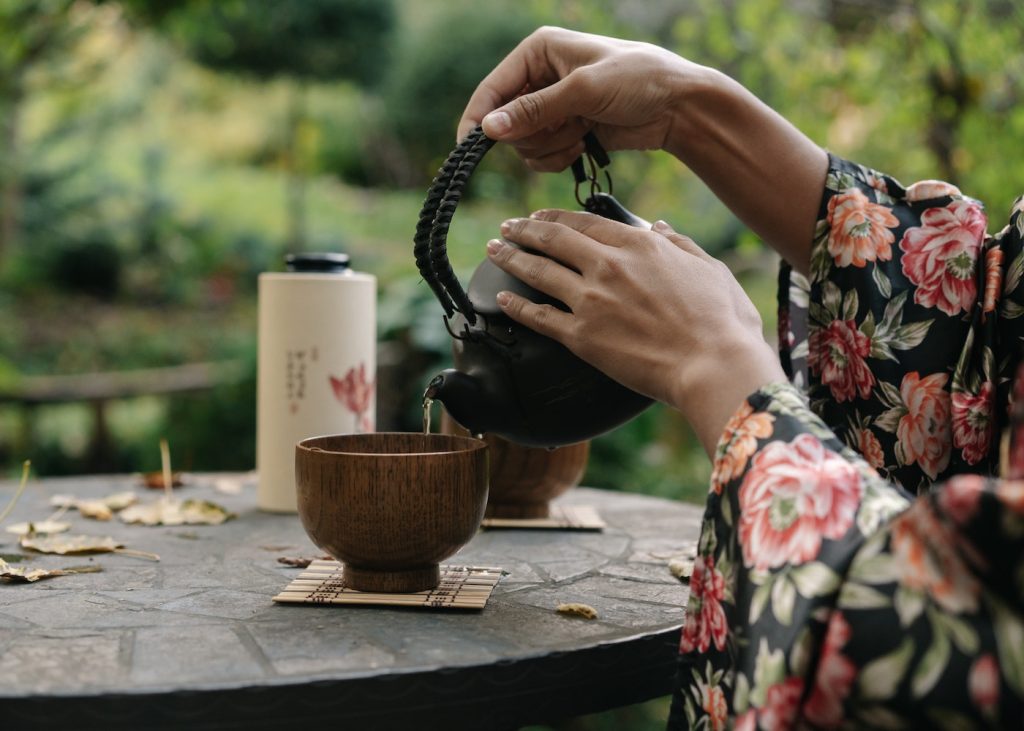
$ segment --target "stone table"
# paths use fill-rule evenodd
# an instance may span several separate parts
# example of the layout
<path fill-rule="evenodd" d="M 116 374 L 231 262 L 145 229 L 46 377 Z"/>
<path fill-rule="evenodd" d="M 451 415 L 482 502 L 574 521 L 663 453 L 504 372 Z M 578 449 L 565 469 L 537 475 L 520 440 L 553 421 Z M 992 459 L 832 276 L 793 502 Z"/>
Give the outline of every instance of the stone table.
<path fill-rule="evenodd" d="M 11 566 L 57 568 L 86 564 L 103 567 L 101 572 L 62 576 L 27 584 L 0 584 L 0 711 L 3 728 L 162 729 L 292 728 L 306 722 L 356 729 L 509 729 L 643 701 L 669 693 L 688 589 L 667 570 L 670 558 L 694 552 L 701 512 L 698 507 L 627 493 L 577 488 L 561 499 L 566 504 L 595 505 L 609 526 L 602 532 L 483 530 L 450 563 L 502 567 L 508 571 L 482 612 L 275 604 L 270 600 L 301 571 L 278 563 L 279 556 L 318 556 L 296 517 L 258 512 L 252 475 L 196 475 L 177 495 L 214 500 L 238 515 L 220 526 L 148 527 L 92 521 L 70 512 L 71 532 L 113 536 L 130 548 L 160 554 L 159 563 L 126 555 L 65 556 L 33 555 Z M 130 476 L 48 479 L 31 485 L 7 522 L 44 519 L 50 512 L 47 497 L 60 492 L 85 499 L 133 488 L 146 501 L 159 496 Z M 599 611 L 597 620 L 568 617 L 553 610 L 560 602 L 583 602 Z M 12 535 L 0 532 L 0 555 L 23 554 Z M 5 505 L 16 483 L 0 481 L 0 506 Z"/>

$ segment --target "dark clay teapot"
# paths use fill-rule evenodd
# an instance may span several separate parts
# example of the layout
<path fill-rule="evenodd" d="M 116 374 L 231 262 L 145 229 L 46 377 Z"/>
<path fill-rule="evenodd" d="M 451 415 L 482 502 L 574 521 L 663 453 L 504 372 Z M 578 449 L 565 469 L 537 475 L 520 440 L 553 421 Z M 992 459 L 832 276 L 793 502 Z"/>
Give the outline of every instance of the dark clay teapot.
<path fill-rule="evenodd" d="M 471 278 L 468 293 L 463 290 L 449 264 L 446 251 L 446 237 L 454 211 L 469 176 L 487 150 L 494 144 L 478 127 L 452 152 L 432 184 L 419 219 L 415 240 L 417 266 L 445 310 L 445 322 L 453 339 L 454 368 L 443 371 L 430 381 L 424 397 L 441 401 L 454 419 L 474 434 L 491 433 L 528 446 L 554 447 L 587 440 L 617 427 L 645 409 L 652 400 L 622 386 L 582 360 L 564 346 L 511 320 L 496 306 L 495 295 L 502 290 L 515 292 L 534 302 L 550 304 L 566 311 L 568 307 L 512 277 L 487 260 L 480 264 Z M 578 186 L 589 178 L 592 190 L 586 201 L 580 201 L 589 212 L 635 226 L 649 228 L 649 224 L 628 211 L 612 196 L 599 190 L 596 169 L 607 165 L 607 156 L 591 134 L 586 139 L 590 172 L 588 177 L 581 158 L 573 167 Z"/>

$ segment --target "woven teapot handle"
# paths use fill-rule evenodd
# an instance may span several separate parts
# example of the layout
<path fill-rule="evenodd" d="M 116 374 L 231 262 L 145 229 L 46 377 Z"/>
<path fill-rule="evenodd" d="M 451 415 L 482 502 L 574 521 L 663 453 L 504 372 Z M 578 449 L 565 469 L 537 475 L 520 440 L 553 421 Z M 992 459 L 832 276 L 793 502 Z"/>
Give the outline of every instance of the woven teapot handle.
<path fill-rule="evenodd" d="M 484 155 L 495 144 L 478 125 L 450 154 L 433 180 L 420 213 L 414 237 L 414 253 L 418 269 L 450 318 L 458 310 L 471 325 L 476 323 L 477 313 L 453 271 L 447 255 L 447 235 L 455 210 L 470 176 Z M 605 168 L 610 162 L 607 154 L 591 130 L 584 137 L 586 153 L 571 165 L 576 182 L 576 197 L 586 210 L 627 222 L 634 216 L 609 215 L 598 204 L 611 199 L 610 195 L 600 196 L 602 190 L 596 170 Z M 590 194 L 585 202 L 580 196 L 580 186 L 588 180 L 590 184 Z M 611 179 L 605 169 L 608 193 L 611 194 Z M 589 172 L 585 169 L 584 160 L 589 164 Z M 616 211 L 622 207 L 615 201 Z"/>
<path fill-rule="evenodd" d="M 476 323 L 476 313 L 466 293 L 454 273 L 447 256 L 447 234 L 457 205 L 461 198 L 469 177 L 487 151 L 493 146 L 495 141 L 485 136 L 481 127 L 477 126 L 449 155 L 432 182 L 420 213 L 414 237 L 414 251 L 417 267 L 450 318 L 458 310 L 471 325 Z"/>

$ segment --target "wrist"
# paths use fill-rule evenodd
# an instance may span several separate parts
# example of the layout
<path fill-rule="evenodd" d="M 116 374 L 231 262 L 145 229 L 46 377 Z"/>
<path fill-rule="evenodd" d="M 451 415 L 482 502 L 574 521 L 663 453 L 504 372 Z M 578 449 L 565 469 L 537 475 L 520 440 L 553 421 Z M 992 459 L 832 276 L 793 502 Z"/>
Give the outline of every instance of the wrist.
<path fill-rule="evenodd" d="M 754 341 L 721 342 L 688 359 L 679 372 L 669 403 L 684 415 L 709 454 L 712 454 L 728 420 L 746 397 L 766 385 L 787 380 L 774 350 L 762 339 Z"/>
<path fill-rule="evenodd" d="M 670 107 L 670 125 L 664 149 L 686 164 L 691 164 L 695 154 L 707 153 L 709 145 L 722 146 L 724 133 L 729 125 L 729 121 L 740 109 L 742 97 L 748 93 L 744 87 L 725 74 L 713 68 L 692 64 L 672 77 L 672 103 Z"/>

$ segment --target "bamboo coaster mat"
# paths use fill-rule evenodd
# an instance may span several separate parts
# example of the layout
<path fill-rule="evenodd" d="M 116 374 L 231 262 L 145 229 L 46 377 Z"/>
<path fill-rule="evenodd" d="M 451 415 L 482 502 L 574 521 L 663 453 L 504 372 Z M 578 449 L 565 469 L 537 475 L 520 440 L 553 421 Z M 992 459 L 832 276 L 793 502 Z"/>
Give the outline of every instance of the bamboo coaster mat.
<path fill-rule="evenodd" d="M 323 604 L 375 605 L 456 609 L 483 609 L 493 590 L 504 573 L 503 569 L 445 565 L 441 566 L 441 581 L 436 589 L 414 593 L 378 593 L 362 592 L 344 587 L 342 579 L 342 564 L 332 560 L 315 560 L 279 594 L 273 597 L 273 601 L 282 603 Z"/>
<path fill-rule="evenodd" d="M 482 527 L 486 529 L 539 529 L 589 531 L 601 531 L 607 526 L 593 506 L 556 506 L 551 506 L 549 516 L 545 518 L 512 519 L 506 518 L 483 518 Z"/>

